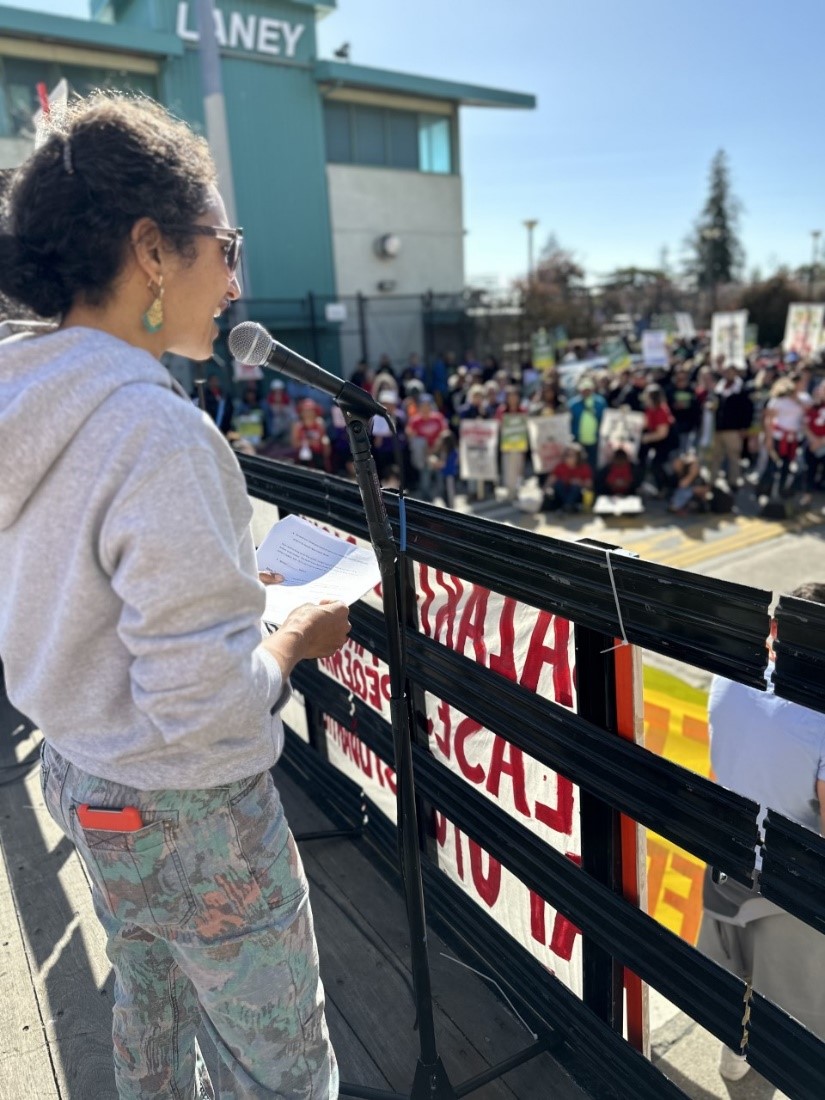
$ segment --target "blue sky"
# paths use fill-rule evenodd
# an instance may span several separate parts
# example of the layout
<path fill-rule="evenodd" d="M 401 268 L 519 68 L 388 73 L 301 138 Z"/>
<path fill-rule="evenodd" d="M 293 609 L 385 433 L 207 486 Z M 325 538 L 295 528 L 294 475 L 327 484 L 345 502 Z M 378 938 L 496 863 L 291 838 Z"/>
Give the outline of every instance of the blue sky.
<path fill-rule="evenodd" d="M 536 111 L 462 109 L 462 166 L 464 177 L 467 276 L 498 275 L 505 280 L 524 274 L 527 258 L 525 218 L 538 218 L 537 245 L 553 231 L 594 278 L 618 265 L 655 266 L 665 246 L 672 264 L 679 263 L 682 241 L 706 198 L 709 162 L 718 147 L 728 151 L 734 190 L 744 205 L 741 226 L 748 270 L 809 262 L 812 229 L 825 229 L 825 142 L 822 138 L 822 46 L 825 17 L 824 0 L 696 0 L 517 0 L 489 7 L 474 0 L 339 0 L 339 8 L 319 24 L 319 53 L 326 57 L 345 40 L 351 43 L 352 62 L 536 94 Z M 16 6 L 76 16 L 87 15 L 87 0 L 17 0 Z"/>

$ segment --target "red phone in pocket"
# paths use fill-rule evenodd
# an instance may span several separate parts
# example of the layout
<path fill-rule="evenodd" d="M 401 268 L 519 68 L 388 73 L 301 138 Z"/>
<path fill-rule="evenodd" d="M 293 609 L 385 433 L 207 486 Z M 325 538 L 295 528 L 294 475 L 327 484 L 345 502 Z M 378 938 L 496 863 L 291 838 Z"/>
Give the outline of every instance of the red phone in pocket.
<path fill-rule="evenodd" d="M 92 807 L 88 804 L 78 805 L 77 812 L 78 821 L 84 829 L 118 831 L 127 832 L 136 831 L 144 827 L 140 812 L 136 807 L 128 806 L 120 808 Z"/>

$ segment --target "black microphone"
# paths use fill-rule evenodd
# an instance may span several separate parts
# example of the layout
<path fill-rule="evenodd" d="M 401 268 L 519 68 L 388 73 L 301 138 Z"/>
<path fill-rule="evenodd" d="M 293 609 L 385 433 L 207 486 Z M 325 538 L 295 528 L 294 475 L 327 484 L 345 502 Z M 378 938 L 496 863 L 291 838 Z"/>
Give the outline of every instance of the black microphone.
<path fill-rule="evenodd" d="M 262 325 L 247 320 L 235 326 L 231 331 L 228 338 L 229 349 L 234 358 L 245 364 L 258 366 L 269 365 L 291 378 L 327 393 L 344 409 L 370 417 L 378 414 L 392 423 L 392 418 L 386 409 L 361 388 L 336 376 L 276 341 Z"/>

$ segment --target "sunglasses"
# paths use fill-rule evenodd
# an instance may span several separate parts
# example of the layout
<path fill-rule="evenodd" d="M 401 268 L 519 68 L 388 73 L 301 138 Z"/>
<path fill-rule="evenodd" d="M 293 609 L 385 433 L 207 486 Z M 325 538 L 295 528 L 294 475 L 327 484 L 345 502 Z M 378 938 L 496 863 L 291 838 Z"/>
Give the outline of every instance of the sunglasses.
<path fill-rule="evenodd" d="M 193 224 L 195 225 L 169 227 L 175 229 L 179 229 L 186 232 L 213 237 L 225 243 L 223 249 L 225 260 L 230 276 L 234 276 L 239 266 L 243 241 L 243 228 L 221 227 Z"/>

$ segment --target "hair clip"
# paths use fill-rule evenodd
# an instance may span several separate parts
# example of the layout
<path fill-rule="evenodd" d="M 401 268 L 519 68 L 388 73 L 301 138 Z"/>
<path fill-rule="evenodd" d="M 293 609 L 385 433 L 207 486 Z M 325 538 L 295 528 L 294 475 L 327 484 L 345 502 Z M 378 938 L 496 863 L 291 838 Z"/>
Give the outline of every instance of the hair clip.
<path fill-rule="evenodd" d="M 66 173 L 70 175 L 74 174 L 74 168 L 72 160 L 72 156 L 70 138 L 64 135 L 63 142 L 63 165 Z"/>

